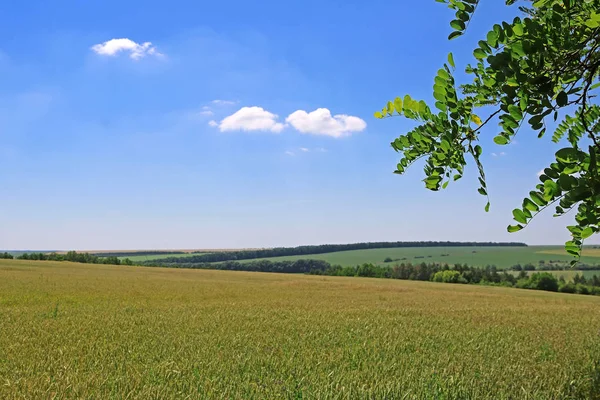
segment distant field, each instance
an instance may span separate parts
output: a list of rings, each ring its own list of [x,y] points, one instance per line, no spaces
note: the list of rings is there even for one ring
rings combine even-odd
[[[595,258],[600,257],[600,249],[596,248],[584,248],[583,253],[586,257],[593,258],[591,257]],[[543,254],[561,255],[565,255],[565,251],[563,247],[555,247],[557,248],[546,249],[539,252]]]
[[[388,257],[404,262],[419,263],[424,262],[428,263],[432,262],[453,264],[458,263],[478,266],[495,265],[499,268],[508,268],[518,263],[523,264],[531,263],[537,265],[540,260],[548,261],[552,260],[571,261],[572,257],[565,253],[561,246],[531,246],[527,247],[420,247],[356,250],[322,254],[265,258],[272,261],[281,260],[314,259],[324,260],[332,264],[347,265],[355,265],[365,263],[371,263],[385,266],[384,259]],[[591,265],[600,264],[600,253],[594,249],[586,249],[581,261]],[[248,262],[254,260],[245,260],[241,262]]]
[[[376,279],[320,277],[315,276],[112,266],[48,262],[0,260],[0,398],[155,398],[168,399],[191,398],[222,399],[320,398],[328,399],[388,398],[535,399],[590,398],[592,377],[600,378],[600,372],[593,372],[592,362],[600,360],[600,342],[598,338],[600,298],[596,297],[501,288]]]

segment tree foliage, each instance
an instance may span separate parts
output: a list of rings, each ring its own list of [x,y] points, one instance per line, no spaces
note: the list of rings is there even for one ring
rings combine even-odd
[[[509,232],[516,232],[524,228],[539,213],[553,206],[557,217],[575,209],[574,224],[568,226],[572,239],[566,243],[566,250],[578,259],[584,240],[600,230],[600,181],[598,167],[598,156],[600,152],[600,106],[593,101],[599,84],[600,51],[600,0],[540,0],[519,2],[522,16],[493,26],[473,52],[474,62],[466,66],[465,72],[473,79],[459,86],[454,78],[455,62],[452,53],[435,77],[433,89],[434,110],[425,102],[415,100],[408,95],[391,100],[374,117],[402,116],[418,122],[417,126],[391,143],[392,148],[402,155],[395,172],[401,174],[418,159],[425,158],[425,187],[435,191],[446,188],[450,181],[462,178],[468,158],[474,162],[479,172],[479,193],[487,198],[485,210],[490,208],[486,178],[481,160],[482,148],[478,143],[480,134],[494,122],[498,122],[499,132],[493,139],[497,145],[508,145],[524,126],[542,139],[554,120],[558,124],[550,136],[554,142],[565,143],[565,147],[556,152],[554,161],[544,170],[539,183],[512,213],[516,223],[507,227]],[[481,0],[437,0],[455,11],[455,17],[450,24],[453,30],[448,39],[457,38],[464,33]],[[488,116],[483,120],[474,111],[483,107]],[[506,5],[511,6],[517,0],[506,0]]]

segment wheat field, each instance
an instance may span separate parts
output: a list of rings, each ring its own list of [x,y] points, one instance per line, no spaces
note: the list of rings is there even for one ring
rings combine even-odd
[[[7,260],[0,260],[0,398],[5,399],[301,399],[516,399],[594,398],[600,387],[600,371],[595,365],[600,361],[600,298],[514,289],[406,281],[198,270],[169,269]]]

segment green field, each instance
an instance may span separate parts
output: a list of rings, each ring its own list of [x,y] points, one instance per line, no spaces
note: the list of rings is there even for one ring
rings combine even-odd
[[[151,268],[8,260],[0,260],[0,399],[33,398],[82,398],[181,399],[230,398],[234,399],[293,398],[347,399],[376,398],[440,399],[444,398],[515,399],[590,398],[600,387],[600,373],[592,364],[600,360],[600,298],[596,297],[514,289],[378,279],[343,278],[277,274]]]
[[[347,265],[356,265],[366,263],[385,265],[383,261],[387,257],[394,259],[399,259],[403,262],[419,263],[423,262],[430,263],[467,264],[471,266],[478,266],[495,265],[499,268],[509,268],[518,263],[523,265],[529,263],[538,265],[539,261],[561,260],[567,263],[574,258],[564,252],[564,247],[558,246],[530,246],[526,247],[412,247],[379,249],[357,250],[310,255],[265,258],[272,261],[281,260],[314,259],[324,260],[332,264]],[[585,252],[580,261],[591,265],[600,264],[600,254],[596,251]],[[243,262],[256,261],[254,260],[243,260]]]

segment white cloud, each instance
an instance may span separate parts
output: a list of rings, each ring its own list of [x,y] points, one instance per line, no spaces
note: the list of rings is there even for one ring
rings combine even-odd
[[[494,152],[490,154],[494,157],[497,157],[498,155],[498,154]]]
[[[202,109],[203,110],[211,110],[211,107],[207,106],[203,106]]]
[[[327,152],[327,149],[326,149],[322,147],[318,147],[320,148],[316,148],[315,151],[318,152]]]
[[[289,156],[295,156],[295,153],[291,151],[285,151],[285,154]]]
[[[152,55],[157,57],[161,57],[164,55],[157,51],[150,41],[139,44],[127,38],[122,38],[118,39],[112,39],[100,44],[96,44],[90,48],[96,53],[103,56],[114,56],[121,52],[129,52],[130,58],[137,60],[146,56],[147,55]]]
[[[504,152],[500,152],[499,156],[500,154],[500,156],[504,156],[507,154]]]
[[[278,133],[284,129],[284,124],[277,122],[278,116],[265,110],[261,107],[243,107],[233,114],[223,119],[219,124],[219,129],[221,132],[230,131],[268,131]]]
[[[320,108],[309,113],[303,110],[298,110],[294,112],[287,117],[286,121],[301,133],[330,136],[337,138],[350,135],[353,132],[358,132],[363,130],[367,127],[365,121],[355,116],[341,115],[332,116],[330,111],[325,108]]]
[[[219,124],[214,120],[212,120],[208,122],[208,125],[212,127],[217,127]]]
[[[506,153],[504,152],[496,153],[494,152],[490,154],[494,157],[496,157],[500,156],[501,157],[506,155]]]
[[[200,112],[200,115],[207,116],[212,116],[214,114],[213,111],[207,110],[205,110]]]
[[[213,104],[226,106],[227,105],[233,105],[237,103],[236,101],[224,100],[217,99],[212,101]]]
[[[308,148],[302,147],[298,149],[301,151],[304,152],[309,152],[310,150]]]
[[[538,178],[542,175],[544,174],[544,170],[543,169],[539,171],[538,170],[537,176]]]

